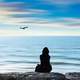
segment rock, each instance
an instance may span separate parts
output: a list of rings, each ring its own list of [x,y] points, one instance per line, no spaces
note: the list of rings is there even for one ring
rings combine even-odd
[[[80,72],[75,72],[69,73],[71,72],[67,73],[66,72],[65,76],[67,79],[72,80],[80,80]]]
[[[9,77],[8,80],[17,80],[17,79],[13,77]]]
[[[60,73],[52,73],[54,72],[50,73],[41,73],[33,72],[29,72],[27,73],[12,73],[0,74],[0,80],[66,80],[65,75],[64,75]]]
[[[27,76],[27,79],[34,80],[65,80],[65,76],[63,74],[59,73],[37,73],[35,74],[30,75],[32,74],[30,74],[28,78]]]

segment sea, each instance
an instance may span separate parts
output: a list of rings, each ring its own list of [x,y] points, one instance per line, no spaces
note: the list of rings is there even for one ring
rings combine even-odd
[[[79,72],[80,70],[80,36],[5,36],[7,37],[3,36],[5,37],[0,37],[0,73],[11,72],[34,72],[35,70],[36,65],[40,63],[40,56],[42,53],[42,51],[44,47],[48,47],[49,50],[50,60],[52,67],[52,72],[58,72],[62,73],[71,72]]]

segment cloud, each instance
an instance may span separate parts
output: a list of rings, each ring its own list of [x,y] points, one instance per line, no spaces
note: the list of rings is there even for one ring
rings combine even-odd
[[[61,19],[63,23],[64,24],[72,28],[80,28],[80,19],[78,18],[61,18]]]
[[[3,21],[5,23],[9,23],[9,21],[11,25],[12,21],[14,23],[18,23],[18,22],[23,24],[24,22],[24,24],[27,23],[43,23],[41,24],[51,22],[48,20],[49,21],[46,20],[44,21],[45,18],[50,16],[50,13],[53,14],[53,15],[57,14],[55,9],[53,13],[52,11],[52,13],[48,11],[50,10],[45,10],[45,8],[41,9],[35,8],[27,8],[28,6],[32,6],[30,4],[26,2],[27,3],[21,2],[1,2],[0,5],[0,16],[1,20],[0,21]],[[49,0],[51,1],[55,2],[54,3],[58,1],[59,2],[58,0],[57,1],[53,0]],[[63,0],[59,0],[64,3],[66,2]],[[70,22],[66,20],[63,20],[63,23],[65,21],[66,22]],[[68,2],[72,2],[72,0],[69,1],[69,0],[68,1]],[[42,21],[39,19],[42,18]],[[33,17],[33,21],[32,19]],[[36,18],[36,22],[35,20]]]
[[[66,5],[73,4],[80,3],[80,0],[43,0],[49,3],[51,3],[61,5]]]
[[[23,7],[21,6],[25,6],[25,3],[23,2],[1,2],[0,5],[0,22],[6,24],[4,23],[9,24],[17,24],[21,23],[25,22],[23,23],[28,22],[35,22],[33,20],[35,19],[29,18],[28,17],[28,16],[33,15],[35,15],[35,18],[37,14],[38,15],[43,14],[41,15],[46,14],[47,14],[47,10],[39,9],[27,9],[29,8],[25,9],[21,9],[21,10],[17,8]],[[27,17],[25,16],[27,15]],[[27,3],[26,2],[26,4],[27,4]],[[14,16],[15,16],[15,17],[14,18]],[[18,18],[18,16],[19,16],[19,17]],[[22,17],[21,18],[21,16],[22,16]],[[24,17],[23,18],[23,16],[24,16]],[[26,17],[26,20],[25,18]]]
[[[21,2],[1,2],[0,5],[0,9],[1,11],[5,11],[6,9],[7,13],[9,10],[9,12],[13,12],[13,14],[16,13],[21,13],[19,14],[24,13],[31,13],[33,14],[36,13],[34,14],[39,13],[37,14],[42,13],[46,13],[47,11],[43,9],[44,10],[40,9],[34,9],[36,8],[32,9],[27,8],[27,6],[31,6],[27,3]],[[26,7],[25,8],[25,6],[26,6]]]
[[[59,12],[64,12],[66,15],[67,13],[65,13],[65,12],[68,12],[69,10],[71,11],[73,10],[73,11],[78,11],[73,9],[75,7],[77,7],[78,10],[78,8],[77,5],[79,5],[80,4],[80,0],[42,0],[45,4],[47,4],[47,5],[52,5],[53,6],[53,9],[55,7],[55,9],[54,10],[58,11],[58,14]],[[72,10],[69,9],[72,9]],[[73,7],[73,6],[75,6]],[[68,14],[69,14],[69,13]],[[78,13],[77,13],[78,14]]]
[[[4,35],[9,36],[76,36],[80,35],[80,27],[76,27],[76,24],[75,27],[68,25],[70,24],[64,24],[67,23],[69,21],[71,23],[75,22],[74,21],[78,22],[80,19],[69,18],[65,18],[57,19],[55,20],[57,21],[53,20],[40,19],[34,18],[9,18],[11,19],[7,18],[5,19],[4,17],[5,21],[4,19],[3,22],[4,24],[4,20],[6,25],[8,24],[11,25],[14,25],[15,28],[15,25],[19,25],[17,26],[24,25],[22,26],[28,25],[29,26],[28,30],[23,31],[25,30],[20,30],[19,27],[15,30],[4,30],[6,29],[2,30],[0,28],[0,36],[3,35],[1,36],[6,36]],[[21,23],[22,22],[24,23]]]
[[[26,4],[23,2],[1,2],[0,5],[0,7],[15,7],[13,8],[17,7],[21,7],[27,5],[27,2]]]
[[[0,36],[80,36],[80,31],[77,32],[73,31],[52,31],[54,32],[50,31],[51,32],[43,31],[25,31],[21,30],[23,31],[18,30],[20,31],[16,30],[0,30]]]
[[[70,35],[68,34],[73,35],[73,34],[78,35],[76,34],[80,35],[80,19],[78,18],[71,17],[73,18],[67,17],[58,17],[56,18],[52,16],[50,17],[47,15],[49,15],[50,12],[44,8],[42,9],[38,8],[40,9],[36,8],[31,8],[27,7],[31,5],[30,4],[22,2],[1,2],[0,5],[0,22],[1,24],[10,25],[14,25],[14,26],[19,25],[18,26],[28,25],[30,26],[28,31],[18,31],[17,29],[13,30],[9,31],[11,30],[5,30],[5,27],[4,29],[3,27],[4,30],[0,30],[0,34],[3,35],[17,35],[15,34],[20,35],[34,35],[32,34],[37,35]],[[63,4],[72,4],[75,2],[73,1],[72,3],[72,0],[69,1],[69,0],[65,3],[64,0],[59,0],[61,1],[57,2],[54,0],[53,1],[52,5],[53,4],[61,4],[59,5]],[[54,12],[50,13],[52,14],[54,14]],[[48,16],[49,17],[47,19],[46,16]],[[52,9],[54,10],[53,7]],[[47,1],[49,0],[47,0],[45,0]],[[49,2],[48,4],[50,4]],[[10,26],[12,27],[14,27],[12,26]],[[50,0],[51,1],[53,0]]]

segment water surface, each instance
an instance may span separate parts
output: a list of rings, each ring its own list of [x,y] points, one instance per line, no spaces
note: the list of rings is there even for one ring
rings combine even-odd
[[[50,53],[49,53],[51,57],[51,63],[53,68],[52,71],[59,72],[64,72],[62,73],[73,71],[80,71],[80,37],[76,36],[78,37],[73,36],[75,37],[69,36],[70,37],[66,36],[68,37],[62,36],[64,37],[58,36],[60,37],[56,36],[52,36],[50,37],[0,37],[0,72],[12,72],[10,71],[18,72],[16,71],[21,72],[33,72],[35,68],[35,67],[39,62],[39,55],[41,54],[42,50],[44,47],[48,47],[50,51]]]

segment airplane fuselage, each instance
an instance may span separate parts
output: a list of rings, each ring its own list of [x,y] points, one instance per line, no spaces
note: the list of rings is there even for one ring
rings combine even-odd
[[[19,28],[24,30],[29,27],[21,27]]]

